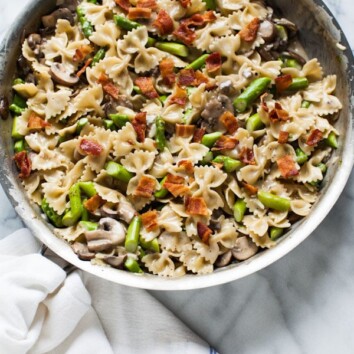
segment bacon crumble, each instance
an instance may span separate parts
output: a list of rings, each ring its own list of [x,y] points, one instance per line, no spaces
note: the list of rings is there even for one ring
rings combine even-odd
[[[82,152],[83,154],[88,155],[94,156],[98,156],[103,152],[103,148],[96,140],[92,139],[82,139],[79,144],[80,153]]]
[[[93,213],[105,203],[105,202],[100,195],[96,194],[89,199],[83,203],[84,207],[91,213]]]
[[[200,222],[197,222],[197,232],[199,237],[202,241],[204,243],[208,245],[209,245],[209,240],[212,233],[212,230],[206,225]]]
[[[172,59],[170,58],[166,58],[162,60],[159,65],[160,70],[164,85],[171,86],[175,83],[176,79],[176,75],[174,72],[174,63]]]
[[[280,172],[283,177],[286,178],[292,177],[298,175],[299,171],[297,170],[295,161],[291,155],[286,155],[282,157],[277,159],[277,164]]]
[[[314,146],[318,144],[323,138],[323,133],[318,129],[312,130],[308,138],[307,139],[306,144],[310,146]]]
[[[137,138],[138,142],[143,143],[145,140],[147,125],[146,117],[147,113],[145,112],[138,112],[134,118],[131,123],[137,135]]]
[[[239,33],[240,36],[243,41],[248,42],[252,42],[256,39],[258,31],[260,24],[260,19],[258,18],[254,18],[251,22],[244,27]]]
[[[93,60],[93,58],[89,58],[85,63],[83,67],[76,73],[76,76],[79,77],[83,74],[84,74],[87,68],[88,67],[90,66]]]
[[[211,150],[214,151],[230,150],[234,149],[237,144],[238,144],[238,140],[235,138],[222,135],[219,139],[218,139]]]
[[[275,104],[275,108],[269,113],[269,119],[274,123],[280,121],[287,121],[289,118],[289,113],[283,109],[280,103],[276,102]]]
[[[158,98],[159,96],[153,84],[153,78],[151,77],[137,77],[139,78],[135,79],[135,84],[140,88],[142,92],[146,97],[151,99]]]
[[[240,153],[240,161],[244,163],[245,164],[251,165],[255,165],[256,163],[253,150],[245,147],[243,147]]]
[[[163,188],[167,189],[174,197],[182,196],[189,192],[189,187],[185,185],[184,184],[185,180],[183,177],[175,175],[169,174],[168,174],[166,178],[166,180],[163,185]]]
[[[205,201],[204,198],[200,197],[191,197],[187,196],[185,199],[185,209],[188,214],[192,215],[196,215],[207,216],[208,214],[208,209]]]
[[[177,104],[181,106],[185,106],[188,100],[187,93],[186,89],[182,88],[178,85],[176,85],[175,91],[173,95],[171,96],[169,100],[169,104]]]
[[[134,195],[137,196],[147,198],[151,198],[155,189],[155,186],[156,184],[154,179],[150,177],[146,176],[142,176],[139,181],[136,190],[134,191]]]
[[[47,122],[33,112],[32,112],[29,117],[27,127],[28,127],[30,131],[36,131],[44,129],[45,127],[49,127],[50,125],[51,124]]]
[[[141,215],[142,223],[145,229],[149,232],[157,229],[158,227],[158,213],[156,210],[153,210],[146,212]]]
[[[202,72],[193,70],[194,69],[182,69],[179,73],[178,77],[178,81],[179,85],[184,86],[194,86],[194,87],[198,86],[203,83],[208,83],[209,81],[208,79]]]
[[[248,194],[253,195],[257,194],[258,190],[258,188],[257,187],[252,185],[245,182],[242,182],[242,184]]]
[[[193,163],[189,160],[182,160],[180,161],[179,161],[177,166],[180,168],[182,168],[188,174],[193,174],[194,172],[194,168]]]
[[[162,9],[159,10],[156,20],[153,22],[153,26],[158,30],[160,35],[164,36],[172,33],[174,29],[174,25],[172,19],[166,11]]]
[[[17,153],[16,153],[13,158],[17,166],[20,170],[19,177],[21,179],[25,179],[29,177],[31,173],[32,167],[32,163],[26,151],[22,151]]]
[[[229,111],[225,111],[219,118],[219,121],[224,125],[227,130],[227,131],[229,134],[233,134],[237,131],[238,127],[238,122],[235,116]]]
[[[202,139],[206,132],[206,129],[204,128],[197,128],[194,133],[192,141],[196,143],[201,143]]]
[[[191,5],[191,0],[179,0],[180,3],[183,8],[186,8]]]
[[[130,20],[145,19],[150,19],[152,14],[152,10],[150,8],[136,7],[135,8],[131,7],[130,6],[128,13],[128,17]]]
[[[275,80],[276,88],[277,92],[281,93],[285,91],[292,83],[292,76],[288,74],[287,75],[283,75],[276,78]]]
[[[221,54],[218,52],[214,52],[207,57],[206,62],[206,68],[207,72],[212,74],[218,72],[222,65],[222,61]]]
[[[156,10],[158,7],[156,0],[138,0],[136,6],[139,8],[150,8],[152,10]]]
[[[278,141],[280,144],[284,144],[288,142],[289,134],[288,132],[284,131],[280,131],[279,134]]]
[[[124,11],[128,12],[130,7],[132,6],[130,2],[128,1],[130,0],[115,0],[116,5],[123,9]]]
[[[76,62],[80,62],[84,60],[88,54],[90,54],[93,50],[93,48],[91,46],[87,45],[83,45],[76,49],[75,53],[73,57],[73,61]]]
[[[196,38],[196,34],[194,30],[189,28],[187,24],[185,23],[181,23],[179,27],[174,31],[173,30],[173,35],[182,42],[187,45],[191,45],[194,41]]]
[[[98,81],[102,86],[103,89],[105,93],[109,94],[112,98],[117,99],[119,98],[119,89],[109,78],[106,74],[101,74],[98,80]]]
[[[190,136],[194,134],[195,129],[195,125],[194,125],[176,124],[176,136],[183,137],[185,138]]]

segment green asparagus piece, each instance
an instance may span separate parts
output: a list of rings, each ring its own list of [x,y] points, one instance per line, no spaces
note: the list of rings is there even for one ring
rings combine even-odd
[[[309,84],[308,79],[304,77],[300,77],[296,78],[293,78],[292,82],[289,87],[285,90],[288,91],[292,91],[290,92],[296,91],[303,90],[307,88]]]
[[[258,198],[265,207],[273,209],[279,211],[288,211],[290,208],[290,200],[286,198],[280,197],[274,194],[260,190],[257,194]]]
[[[96,195],[97,193],[95,186],[93,182],[78,182],[80,189],[84,194],[90,198]]]
[[[305,152],[304,152],[299,148],[298,148],[295,150],[296,154],[296,162],[301,165],[305,163],[308,159],[308,157]]]
[[[327,165],[323,163],[321,163],[317,165],[318,169],[319,167],[323,175],[327,172]]]
[[[78,120],[76,127],[76,134],[80,134],[85,125],[87,125],[89,121],[88,122],[88,118],[82,118]]]
[[[113,121],[108,119],[104,119],[103,122],[105,129],[113,131],[117,129],[116,126]]]
[[[133,88],[134,92],[138,94],[142,94],[142,93],[141,89],[137,86],[134,85]]]
[[[66,212],[63,218],[63,225],[67,226],[67,227],[75,225],[82,215],[83,207],[81,199],[81,191],[79,183],[75,183],[70,189],[69,191],[70,207],[70,211]]]
[[[156,120],[156,134],[155,138],[157,145],[158,149],[162,152],[167,145],[165,134],[165,124],[164,120],[160,117],[157,117]]]
[[[276,25],[276,27],[278,34],[279,38],[283,41],[287,42],[288,40],[288,35],[287,31],[285,27],[281,25]]]
[[[154,193],[155,197],[158,198],[165,198],[168,194],[169,193],[167,189],[163,188],[163,186],[167,178],[168,177],[165,177],[161,180],[160,185],[160,189]]]
[[[246,203],[243,199],[238,199],[235,203],[233,208],[234,216],[235,220],[238,222],[242,222],[244,216],[247,208]]]
[[[103,60],[106,54],[106,50],[104,48],[100,48],[102,49],[99,49],[93,58],[92,62],[91,63],[91,67],[93,67],[102,60]]]
[[[246,122],[246,128],[249,132],[253,132],[257,130],[260,130],[264,128],[264,124],[261,119],[259,114],[257,113],[255,113],[255,114],[249,117]]]
[[[138,247],[139,239],[141,224],[141,217],[139,216],[135,216],[131,222],[128,228],[125,240],[125,247],[128,252],[134,253]]]
[[[114,123],[117,127],[121,128],[125,126],[130,120],[129,116],[122,114],[110,114],[109,117]]]
[[[93,33],[93,27],[91,23],[87,20],[86,15],[84,10],[80,5],[79,7],[78,5],[77,10],[78,19],[81,25],[82,31],[87,38],[91,36]]]
[[[214,156],[212,152],[213,151],[208,151],[206,155],[205,155],[201,161],[201,164],[204,165],[210,164],[214,158]]]
[[[151,37],[148,37],[147,44],[148,47],[151,47],[155,45],[156,41],[157,40]]]
[[[24,139],[22,139],[17,141],[16,141],[14,145],[14,152],[17,153],[18,153],[25,150],[25,143]]]
[[[169,53],[172,54],[183,57],[187,57],[189,55],[189,51],[187,46],[184,45],[179,43],[169,42],[156,42],[155,44],[156,48]]]
[[[46,199],[44,198],[43,197],[41,204],[41,208],[53,225],[57,227],[61,227],[63,226],[62,221],[62,216],[58,215],[50,206]]]
[[[124,265],[126,269],[133,273],[143,273],[143,271],[140,267],[138,262],[133,258],[132,257],[128,257],[125,262]]]
[[[160,95],[162,96],[159,96],[159,100],[163,103],[167,100],[168,96],[164,95]]]
[[[13,98],[13,104],[19,107],[24,109],[25,108],[27,107],[27,100],[19,95],[17,94],[15,94]]]
[[[13,103],[9,107],[10,111],[11,111],[16,115],[20,115],[24,112],[25,108],[22,108]]]
[[[301,108],[306,108],[306,109],[310,107],[311,103],[311,102],[304,100],[303,102],[302,100]]]
[[[215,0],[202,0],[206,5],[206,9],[209,10],[216,10],[216,7],[217,5]]]
[[[160,249],[158,241],[156,238],[149,242],[145,241],[141,236],[139,240],[141,247],[146,250],[150,250],[159,253],[160,251]]]
[[[13,85],[13,86],[21,84],[23,84],[26,82],[24,80],[20,78],[16,78],[15,80],[14,78]]]
[[[225,172],[230,173],[240,169],[243,165],[241,161],[237,160],[234,159],[227,156],[219,155],[213,159],[213,162],[223,164],[223,170],[224,168]]]
[[[94,231],[98,229],[98,223],[94,222],[86,221],[80,221],[79,224],[80,225],[86,229],[88,231]]]
[[[191,63],[184,68],[187,69],[192,69],[196,70],[201,68],[205,65],[206,61],[210,54],[204,54],[202,55]]]
[[[86,197],[82,202],[83,206],[82,210],[81,221],[89,221],[90,217],[89,215],[89,211],[84,207],[86,206],[84,206],[87,201]]]
[[[97,4],[97,0],[87,0],[87,2],[95,4]]]
[[[212,148],[216,142],[223,134],[220,132],[212,132],[214,133],[206,134],[204,135],[201,142],[204,145],[210,148]]]
[[[139,27],[142,26],[142,25],[136,22],[132,21],[128,19],[123,16],[119,15],[115,15],[114,17],[114,21],[116,25],[125,30],[130,31]]]
[[[108,174],[109,175],[114,178],[122,181],[128,183],[130,180],[134,175],[125,168],[125,167],[118,163],[111,161],[109,162],[108,162],[106,166],[106,170]]]
[[[339,148],[338,147],[338,144],[336,134],[332,131],[329,135],[325,140],[326,144],[331,147],[335,149]]]
[[[19,140],[23,139],[23,135],[20,134],[18,130],[18,118],[17,116],[13,118],[12,133],[11,135],[14,140]]]
[[[271,227],[270,230],[270,239],[274,241],[278,239],[279,237],[283,235],[284,231],[284,229],[283,228],[275,227]]]
[[[255,80],[241,93],[241,95],[236,98],[233,103],[235,108],[237,112],[243,112],[260,96],[266,91],[271,82],[271,79],[266,77],[262,77]]]
[[[302,69],[302,65],[295,59],[291,58],[286,58],[284,61],[284,63],[285,67],[289,67],[294,68],[301,70]]]

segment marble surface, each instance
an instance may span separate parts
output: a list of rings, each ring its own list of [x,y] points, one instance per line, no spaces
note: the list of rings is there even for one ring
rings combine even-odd
[[[354,354],[354,338],[352,331],[354,324],[354,204],[354,171],[345,190],[329,215],[311,236],[287,256],[265,269],[244,279],[225,285],[197,291],[175,292],[152,292],[159,300],[167,306],[192,329],[221,353],[261,354],[276,353],[299,354],[330,354],[334,353],[347,354]],[[326,3],[337,18],[348,38],[354,50],[354,8],[351,0],[325,0]],[[0,237],[4,237],[19,228],[22,224],[0,187],[0,204],[2,211],[0,215]],[[28,0],[13,0],[9,2],[1,0],[0,9],[2,16],[0,24],[0,39],[11,24],[18,12]]]

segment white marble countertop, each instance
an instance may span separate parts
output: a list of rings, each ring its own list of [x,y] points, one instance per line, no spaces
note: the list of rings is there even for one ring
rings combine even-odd
[[[166,305],[191,328],[221,353],[261,354],[274,353],[301,354],[301,353],[322,354],[354,354],[354,338],[352,331],[354,323],[354,174],[353,172],[344,192],[326,219],[309,238],[284,258],[265,269],[244,279],[225,285],[197,291],[179,292],[153,292],[155,296]],[[354,50],[354,7],[351,0],[325,0],[341,25]],[[0,217],[0,237],[4,237],[19,228],[22,224],[0,187],[0,203],[2,210]],[[29,0],[12,0],[8,2],[1,0],[0,9],[1,16],[0,35],[10,26],[18,12]]]

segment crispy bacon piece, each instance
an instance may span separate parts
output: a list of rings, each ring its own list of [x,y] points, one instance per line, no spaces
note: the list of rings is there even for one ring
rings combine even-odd
[[[138,0],[136,6],[139,8],[150,8],[152,10],[156,10],[158,7],[156,0]]]
[[[92,64],[93,58],[89,58],[85,63],[83,67],[77,72],[76,76],[79,77],[83,74],[84,74],[88,66],[90,66],[91,62]]]
[[[136,8],[130,7],[128,13],[128,17],[130,20],[145,19],[150,19],[152,14],[152,10],[150,8],[146,8],[134,7]]]
[[[181,106],[185,106],[187,102],[188,97],[187,96],[187,91],[179,86],[178,84],[175,89],[175,93],[171,96],[169,100],[169,104],[177,104]]]
[[[188,214],[193,215],[198,215],[207,216],[208,214],[208,209],[205,200],[201,197],[189,197],[189,196],[185,198],[185,209]]]
[[[116,5],[117,5],[122,9],[127,12],[128,12],[130,7],[132,6],[130,2],[128,1],[130,0],[115,0]]]
[[[179,0],[180,3],[182,7],[187,8],[189,5],[190,7],[191,1],[192,0]]]
[[[275,80],[276,88],[277,92],[281,93],[285,91],[292,83],[292,76],[288,74],[287,75],[283,75],[276,78]]]
[[[269,119],[274,123],[280,121],[287,121],[289,118],[289,113],[283,109],[280,103],[276,102],[275,104],[275,108],[269,113]]]
[[[111,96],[112,98],[117,99],[119,98],[119,88],[111,81],[107,75],[102,73],[97,81],[101,84],[104,91],[105,92]]]
[[[214,73],[218,72],[222,65],[222,61],[221,54],[218,52],[214,52],[207,57],[206,62],[206,68],[208,73]]]
[[[88,54],[90,54],[93,50],[93,48],[89,45],[83,45],[76,49],[75,53],[73,57],[73,61],[76,62],[80,62],[84,60]]]
[[[96,140],[92,139],[82,139],[79,145],[80,153],[82,152],[83,154],[88,155],[94,156],[98,156],[102,153],[103,149],[103,148]]]
[[[194,172],[194,168],[193,163],[189,160],[182,160],[178,162],[178,167],[181,168],[186,171],[187,174],[193,174]]]
[[[164,36],[172,33],[174,29],[174,25],[172,19],[166,11],[162,9],[160,9],[160,10],[155,21],[153,22],[153,26],[158,30],[160,35]]]
[[[141,215],[142,223],[145,229],[149,232],[155,230],[158,226],[158,214],[156,210],[150,210],[152,211],[145,212],[145,213]]]
[[[194,125],[190,125],[176,124],[176,135],[182,137],[187,137],[192,136],[195,130],[195,126]]]
[[[207,23],[212,22],[216,20],[216,16],[214,12],[215,11],[208,11],[203,14],[197,14],[199,13],[192,15],[192,16],[181,21],[181,23],[186,25],[189,27],[200,27]]]
[[[212,230],[206,225],[200,222],[197,222],[197,232],[199,237],[202,241],[204,243],[208,245],[209,245],[209,239],[212,233]]]
[[[172,59],[170,58],[165,58],[160,62],[159,66],[161,74],[164,84],[168,86],[172,86],[175,83],[176,79],[176,75],[174,72],[174,63]]]
[[[28,127],[30,131],[37,131],[49,126],[50,126],[50,123],[47,122],[33,112],[32,112],[29,117],[27,127]]]
[[[298,175],[299,171],[297,170],[295,162],[292,156],[290,155],[286,155],[282,157],[277,159],[277,164],[282,176],[285,178],[287,178]]]
[[[93,213],[105,203],[105,202],[100,195],[97,194],[95,195],[83,203],[84,207],[91,213]]]
[[[187,45],[191,45],[194,41],[196,37],[196,34],[194,30],[189,28],[187,24],[185,23],[181,23],[179,27],[173,32],[174,36],[182,42]]]
[[[192,69],[182,69],[179,74],[178,81],[181,86],[198,86],[203,83],[208,83],[208,78],[202,73],[200,71],[196,71]]]
[[[201,143],[202,139],[206,132],[206,129],[204,128],[197,128],[194,133],[192,141],[196,143]]]
[[[153,78],[151,77],[139,77],[135,80],[135,84],[140,88],[142,92],[146,97],[151,99],[158,98],[159,96],[153,84]]]
[[[238,140],[232,137],[225,136],[221,136],[216,142],[211,150],[214,151],[231,150],[235,148],[235,147],[238,143]]]
[[[257,187],[247,183],[243,182],[242,184],[248,194],[253,195],[257,194],[258,190],[258,188]]]
[[[254,154],[253,150],[245,147],[243,147],[240,153],[240,159],[244,164],[255,165],[256,163],[254,156]]]
[[[32,165],[31,161],[26,151],[22,151],[17,153],[16,153],[13,158],[17,166],[20,170],[19,177],[21,179],[25,179],[29,177],[31,173]]]
[[[137,135],[137,140],[142,143],[143,142],[145,141],[146,132],[147,126],[146,117],[147,113],[145,112],[138,112],[134,118],[131,123]]]
[[[279,134],[278,141],[280,144],[284,144],[288,142],[289,134],[288,132],[284,131],[280,131]]]
[[[323,133],[318,129],[312,130],[308,138],[307,139],[306,144],[310,146],[314,146],[318,144],[323,138]]]
[[[155,189],[156,182],[155,181],[153,178],[146,176],[142,176],[139,181],[136,189],[133,194],[136,196],[147,198],[151,198]]]
[[[237,131],[238,127],[238,122],[235,116],[229,111],[225,111],[219,118],[219,121],[224,125],[227,130],[227,131],[229,134],[233,134]]]
[[[166,189],[175,197],[179,196],[184,195],[189,192],[189,187],[184,185],[185,180],[183,177],[175,175],[169,174],[168,174],[165,182],[162,186]]]
[[[242,40],[246,42],[252,42],[256,39],[258,30],[260,25],[260,20],[259,18],[255,18],[239,32],[239,34]]]

